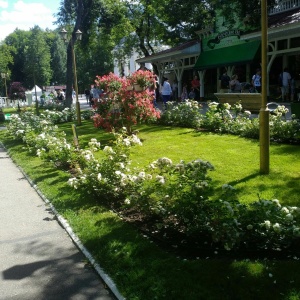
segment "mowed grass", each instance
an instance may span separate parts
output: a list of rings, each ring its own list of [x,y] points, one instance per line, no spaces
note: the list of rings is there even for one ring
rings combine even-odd
[[[300,253],[292,253],[279,259],[254,259],[238,253],[227,255],[219,249],[212,249],[210,253],[199,253],[199,257],[192,259],[181,257],[173,251],[169,252],[161,248],[148,238],[101,205],[88,194],[83,195],[72,189],[66,184],[68,177],[67,172],[54,169],[50,163],[43,162],[26,152],[21,145],[6,139],[0,130],[0,138],[10,150],[13,158],[23,168],[71,225],[82,241],[93,254],[105,271],[111,276],[126,299],[184,299],[188,300],[209,299],[300,299]],[[255,201],[259,196],[268,199],[276,198],[286,204],[299,205],[300,147],[289,145],[270,145],[270,175],[259,175],[259,142],[233,136],[196,132],[190,129],[155,126],[140,126],[138,135],[143,141],[143,146],[132,147],[132,166],[144,167],[156,159],[163,156],[171,158],[175,162],[182,160],[189,161],[199,158],[210,161],[216,168],[210,173],[215,187],[220,188],[223,183],[231,183],[238,191],[239,199],[245,202]],[[96,137],[104,146],[112,139],[111,135],[92,127],[91,123],[86,121],[77,129],[81,147],[85,147],[90,139]],[[71,124],[64,124],[59,127],[70,135],[68,139],[72,140]],[[218,190],[214,197],[218,198]]]

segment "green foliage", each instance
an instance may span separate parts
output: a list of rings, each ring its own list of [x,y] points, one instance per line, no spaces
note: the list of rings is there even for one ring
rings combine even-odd
[[[39,188],[54,205],[57,210],[66,218],[83,243],[93,255],[105,272],[111,276],[123,296],[129,299],[187,299],[191,300],[208,299],[299,299],[299,255],[290,253],[286,256],[279,252],[275,258],[268,259],[269,250],[261,258],[253,257],[253,251],[246,252],[241,258],[237,252],[225,256],[220,248],[207,249],[203,251],[195,251],[191,258],[175,251],[184,245],[185,239],[180,243],[172,243],[173,247],[168,253],[156,244],[145,234],[139,232],[95,201],[95,197],[71,188],[67,185],[68,173],[53,169],[50,165],[24,151],[21,145],[10,139],[4,138],[4,131],[0,131],[0,140],[4,142],[15,162],[22,167]],[[143,126],[138,128],[144,143],[144,147],[133,147],[131,151],[142,166],[154,158],[162,157],[167,151],[174,161],[184,158],[188,161],[194,157],[205,157],[214,162],[216,170],[210,174],[215,178],[219,172],[218,182],[231,181],[236,186],[238,191],[248,193],[261,191],[280,194],[280,198],[287,203],[291,201],[298,203],[297,177],[299,166],[297,158],[298,147],[287,145],[271,145],[272,159],[272,174],[265,176],[255,176],[256,167],[257,143],[226,135],[197,134],[189,129],[154,126]],[[81,140],[88,140],[96,134],[101,140],[102,145],[107,143],[108,134],[91,128],[91,123],[83,122],[82,127],[78,128]],[[223,202],[219,215],[223,210],[228,218],[229,213],[228,204]],[[60,124],[61,128],[68,130],[71,136],[70,124]],[[264,206],[266,211],[276,203]],[[261,198],[262,206],[264,202]]]
[[[225,17],[227,26],[230,27],[234,26],[237,22],[238,19],[240,23],[245,25],[247,29],[253,28],[257,29],[260,23],[261,19],[261,1],[234,0],[233,1],[223,0],[219,2],[221,3],[216,4],[216,8],[221,9],[221,14]],[[266,2],[268,7],[269,8],[273,7],[278,4],[276,0],[270,0]]]
[[[31,30],[28,42],[25,48],[25,64],[24,69],[27,86],[34,86],[35,84],[39,86],[45,86],[50,84],[50,80],[52,76],[52,72],[50,64],[51,60],[50,49],[46,41],[45,35],[41,29],[37,25]]]
[[[97,86],[105,91],[105,96],[100,98],[97,113],[92,118],[96,127],[104,128],[106,131],[120,130],[120,128],[125,127],[129,135],[133,132],[133,126],[150,120],[153,121],[160,117],[160,112],[156,110],[153,104],[153,92],[149,91],[148,87],[154,84],[153,74],[149,71],[140,71],[142,70],[134,72],[129,78],[122,78],[112,73],[104,76],[97,76],[95,82]],[[141,91],[135,91],[132,86],[138,82],[141,83],[143,90]]]
[[[227,103],[221,104],[214,102],[208,102],[208,110],[203,114],[200,109],[197,108],[197,104],[192,101],[187,101],[174,106],[174,103],[169,103],[166,110],[160,120],[160,124],[188,127],[198,129],[205,129],[213,132],[224,133],[228,133],[250,138],[259,138],[259,118],[250,118],[251,112],[243,110],[241,104],[236,104],[233,106]],[[292,120],[288,120],[284,117],[288,111],[286,107],[282,106],[279,106],[270,116],[270,137],[273,141],[282,142],[292,142],[299,143],[300,127],[299,119],[298,121],[293,114]]]
[[[221,199],[213,200],[213,196],[217,187],[212,185],[211,179],[208,175],[208,170],[213,170],[213,166],[209,162],[199,159],[186,163],[182,161],[176,165],[167,157],[160,158],[153,162],[145,171],[137,168],[132,171],[129,167],[130,163],[129,157],[131,145],[142,143],[135,135],[127,136],[125,127],[120,134],[115,134],[114,147],[105,146],[103,150],[104,154],[100,160],[93,155],[100,149],[100,143],[94,138],[88,144],[89,148],[82,150],[77,149],[66,141],[65,132],[59,132],[47,114],[42,119],[28,113],[23,117],[24,124],[16,117],[12,117],[12,125],[8,127],[10,136],[22,136],[30,151],[45,159],[53,161],[57,166],[73,168],[73,175],[69,180],[69,184],[76,189],[96,195],[100,201],[123,212],[122,203],[135,211],[142,213],[143,218],[152,220],[158,231],[167,228],[185,236],[191,236],[196,240],[200,237],[205,237],[209,242],[229,250],[242,248],[280,250],[290,247],[300,236],[300,207],[281,206],[278,200],[265,200],[253,201],[248,208],[236,198],[233,186],[226,184],[221,187],[224,191]]]
[[[6,37],[4,41],[7,45],[13,48],[13,63],[10,69],[11,75],[11,81],[22,82],[24,82],[25,75],[24,71],[25,63],[25,49],[27,44],[28,46],[29,35],[30,37],[30,33],[31,32],[18,29],[15,29],[15,31]]]
[[[11,74],[10,73],[9,67],[13,64],[13,54],[15,50],[13,47],[8,45],[3,42],[1,42],[0,45],[0,72],[6,74],[6,81],[8,81],[10,77]],[[1,79],[1,85],[3,84],[4,87],[5,83]],[[5,91],[3,88],[4,92],[3,94],[5,97]]]
[[[63,41],[58,34],[59,33],[52,33],[53,37],[49,38],[47,42],[50,47],[51,58],[51,62],[52,76],[50,82],[55,84],[56,85],[65,84],[66,76],[66,46]],[[49,44],[51,41],[50,46]]]

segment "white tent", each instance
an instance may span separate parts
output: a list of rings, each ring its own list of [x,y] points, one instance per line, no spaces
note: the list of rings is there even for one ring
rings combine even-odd
[[[36,89],[37,96],[41,96],[42,94],[42,89],[36,85],[35,85],[31,91],[32,94],[35,95],[35,91]]]
[[[29,92],[31,92],[33,101],[37,100],[35,98],[35,96],[37,96],[38,101],[39,100],[41,95],[42,95],[42,89],[36,85],[35,85],[31,91]],[[36,90],[36,94],[35,93]]]

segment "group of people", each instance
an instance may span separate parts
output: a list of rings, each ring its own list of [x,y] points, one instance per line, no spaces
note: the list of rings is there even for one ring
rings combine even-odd
[[[238,75],[234,74],[231,78],[227,75],[227,70],[225,69],[223,73],[219,78],[219,89],[220,93],[225,93],[230,92],[234,93],[249,92],[261,93],[262,88],[261,81],[261,69],[257,69],[255,74],[251,77],[251,84],[247,84],[243,85],[238,81]],[[284,68],[283,72],[279,76],[278,83],[280,88],[281,94],[280,98],[284,102],[289,100],[293,102],[294,100],[296,89],[294,77],[289,73],[288,68]]]
[[[237,74],[232,75],[231,79],[227,74],[227,70],[225,68],[224,73],[220,75],[219,80],[219,92],[222,93],[226,93],[230,92],[235,93],[240,93],[243,91],[261,93],[261,70],[257,69],[255,74],[252,76],[251,80],[251,84],[247,84],[243,85],[241,83],[238,79],[239,79]]]
[[[91,89],[85,89],[85,93],[87,104],[89,104],[90,107],[98,102],[101,96],[104,92],[102,89],[99,89],[93,85],[92,84]]]
[[[188,93],[188,88],[187,83],[183,84],[182,92],[179,99],[178,98],[178,85],[176,79],[171,85],[168,78],[164,78],[161,87],[161,94],[164,105],[165,104],[169,101],[173,100],[174,101],[184,101],[187,99],[200,100],[200,82],[197,75],[196,77],[196,74],[191,82],[191,88],[189,92]]]

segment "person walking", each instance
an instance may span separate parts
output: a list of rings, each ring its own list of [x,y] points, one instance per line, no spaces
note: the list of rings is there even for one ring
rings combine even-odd
[[[291,76],[289,72],[288,73],[288,68],[284,68],[283,72],[280,75],[281,88],[282,100],[284,102],[288,101],[289,88],[291,79]]]
[[[85,89],[85,93],[87,104],[89,104],[90,98],[90,90],[89,89]]]
[[[167,102],[171,100],[170,99],[172,94],[172,89],[168,78],[164,78],[164,79],[161,90],[162,97],[164,105],[166,106]]]

